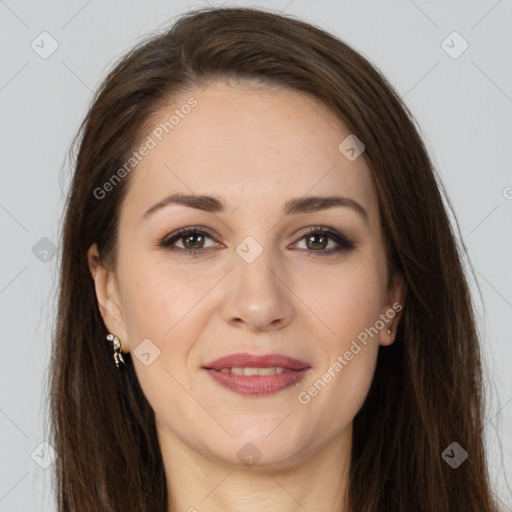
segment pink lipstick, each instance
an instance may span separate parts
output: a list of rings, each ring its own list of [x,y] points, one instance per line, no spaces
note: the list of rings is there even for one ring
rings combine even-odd
[[[308,364],[300,360],[279,354],[253,355],[246,353],[235,353],[205,364],[203,367],[215,381],[224,387],[238,394],[255,396],[275,393],[301,381],[310,368]]]

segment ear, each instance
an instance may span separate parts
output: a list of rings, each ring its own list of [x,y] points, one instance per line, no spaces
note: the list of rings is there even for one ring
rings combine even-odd
[[[87,255],[88,264],[95,286],[95,290],[99,309],[105,325],[109,333],[115,334],[120,338],[123,349],[123,352],[127,352],[128,344],[128,333],[126,329],[123,312],[116,275],[114,271],[108,269],[102,264],[96,243],[89,248]]]
[[[379,338],[379,344],[385,346],[391,345],[395,340],[396,332],[402,316],[404,306],[405,292],[405,287],[402,276],[396,273],[390,284],[385,305],[381,313],[381,318],[384,322],[384,328],[381,330]]]

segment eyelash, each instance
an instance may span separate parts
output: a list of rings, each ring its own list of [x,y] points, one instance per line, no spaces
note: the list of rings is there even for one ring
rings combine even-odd
[[[328,239],[335,241],[339,247],[329,250],[324,250],[298,249],[307,252],[308,257],[314,257],[319,256],[321,257],[330,256],[355,249],[356,244],[345,235],[324,226],[313,226],[299,232],[300,240],[301,241],[308,236],[317,234],[326,235]],[[212,233],[204,228],[195,227],[182,228],[162,239],[158,245],[162,248],[182,255],[199,256],[212,248],[194,249],[184,249],[170,246],[175,242],[191,234],[196,234],[205,235],[213,239]]]

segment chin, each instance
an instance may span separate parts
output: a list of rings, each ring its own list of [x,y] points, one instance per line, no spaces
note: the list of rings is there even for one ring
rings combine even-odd
[[[269,429],[266,422],[259,425],[254,425],[249,429],[241,427],[237,428],[226,425],[226,429],[233,435],[232,439],[226,433],[221,442],[212,442],[211,436],[207,441],[206,448],[214,458],[227,464],[239,467],[251,467],[264,469],[268,468],[281,469],[291,467],[299,461],[300,455],[305,452],[305,448],[309,443],[302,437],[291,432],[289,427],[279,432],[278,421]]]

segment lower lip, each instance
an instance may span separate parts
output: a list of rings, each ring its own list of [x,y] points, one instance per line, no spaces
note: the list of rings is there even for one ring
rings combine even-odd
[[[301,381],[305,376],[308,369],[283,371],[283,373],[265,376],[261,375],[246,376],[233,374],[212,369],[205,369],[213,379],[222,386],[238,394],[254,396],[261,395],[267,395],[275,393]]]

